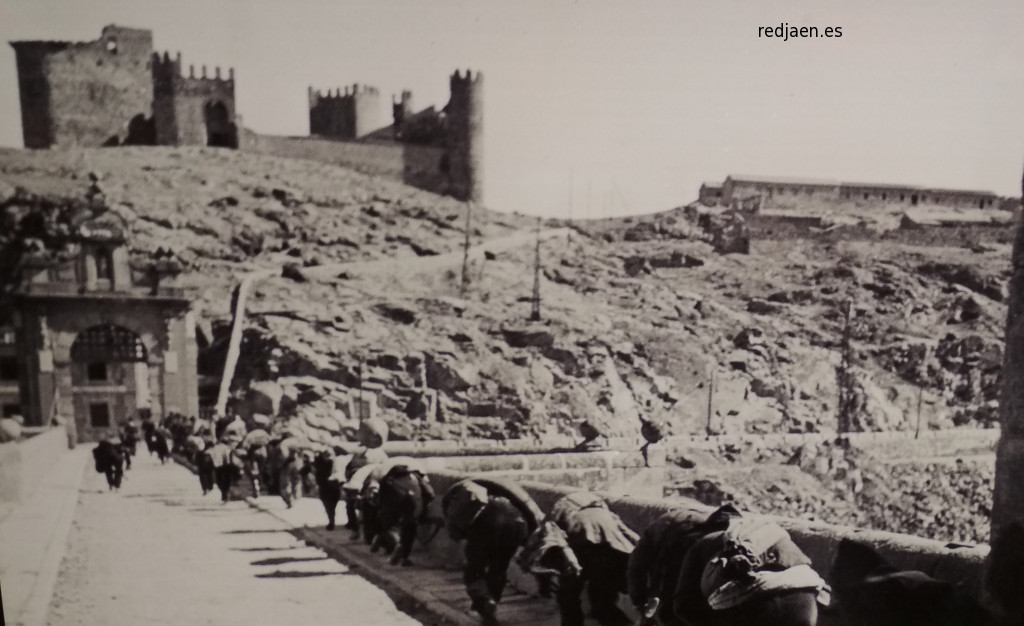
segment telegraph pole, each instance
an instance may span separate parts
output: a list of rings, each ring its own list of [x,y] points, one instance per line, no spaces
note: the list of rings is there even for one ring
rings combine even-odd
[[[841,362],[838,377],[838,399],[837,430],[841,433],[849,432],[850,406],[852,397],[851,370],[851,349],[850,338],[851,334],[850,321],[852,305],[852,300],[846,299],[843,305],[844,325],[841,346]]]
[[[712,435],[712,409],[713,401],[714,379],[714,369],[710,369],[709,374],[708,394],[707,413],[706,434],[709,439]]]
[[[917,405],[917,414],[915,434],[914,438],[916,439],[919,437],[921,428],[921,409],[923,393],[923,383],[919,387],[919,395]]]
[[[540,306],[540,265],[541,261],[540,256],[540,233],[541,219],[538,215],[537,222],[535,253],[535,262],[533,291],[532,304],[531,321],[540,321],[541,317]]]
[[[461,278],[460,295],[464,297],[467,291],[469,279],[468,270],[468,265],[470,241],[471,225],[472,203],[467,201],[466,206],[466,219],[464,245],[464,252]]]
[[[567,236],[567,245],[571,245],[572,235],[573,204],[573,170],[570,168],[569,187],[568,223]]]

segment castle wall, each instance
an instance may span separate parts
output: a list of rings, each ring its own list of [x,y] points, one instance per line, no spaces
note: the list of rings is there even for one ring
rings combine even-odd
[[[282,157],[307,159],[344,167],[369,175],[386,178],[439,194],[447,193],[447,177],[441,167],[444,150],[437,147],[395,143],[354,143],[315,138],[261,135],[244,130],[241,145],[243,150]]]
[[[23,132],[27,148],[117,145],[125,143],[145,143],[147,139],[147,120],[151,113],[153,91],[150,64],[152,36],[150,31],[109,26],[104,28],[100,39],[86,43],[16,42],[12,43],[18,59],[19,83],[22,92]]]

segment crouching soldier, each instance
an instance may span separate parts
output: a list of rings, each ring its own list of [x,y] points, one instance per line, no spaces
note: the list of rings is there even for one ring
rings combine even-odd
[[[617,515],[609,510],[604,500],[590,492],[580,491],[569,494],[556,502],[540,527],[530,537],[518,561],[522,568],[537,575],[543,592],[548,580],[544,577],[554,575],[557,579],[557,596],[562,626],[584,626],[581,594],[587,586],[592,616],[603,626],[624,626],[632,622],[618,606],[619,595],[628,593],[626,573],[630,556],[639,538]]]
[[[223,442],[219,442],[206,451],[209,461],[213,468],[214,479],[218,488],[221,492],[222,498],[222,504],[228,501],[229,492],[234,478],[234,466],[232,460],[232,450],[229,445]]]
[[[453,485],[446,493],[442,500],[445,524],[452,539],[456,541],[465,540],[464,549],[465,562],[463,576],[467,592],[472,602],[472,608],[481,615],[484,625],[497,624],[496,611],[507,582],[507,569],[517,549],[524,543],[531,531],[526,514],[508,496],[489,493],[488,488],[476,481],[467,479]]]
[[[313,462],[313,470],[318,490],[319,498],[324,507],[328,522],[326,529],[330,531],[335,528],[336,507],[341,497],[342,486],[335,473],[335,457],[331,450],[324,450],[317,454]]]
[[[380,482],[377,517],[380,541],[386,552],[391,553],[390,564],[411,565],[409,558],[416,536],[419,522],[425,519],[427,508],[434,498],[434,492],[427,477],[419,469],[406,464],[397,464],[390,468]]]
[[[359,510],[361,506],[361,495],[364,485],[353,481],[354,477],[359,470],[367,466],[384,462],[389,458],[382,448],[388,437],[389,427],[383,420],[373,418],[362,421],[356,436],[363,448],[355,453],[345,468],[345,474],[346,486],[344,490],[347,517],[346,528],[352,531],[354,540],[359,538],[360,527],[359,516]]]
[[[120,488],[124,470],[124,452],[121,445],[121,439],[114,437],[102,439],[93,451],[95,465],[97,472],[104,473],[108,484],[108,490],[115,490]]]

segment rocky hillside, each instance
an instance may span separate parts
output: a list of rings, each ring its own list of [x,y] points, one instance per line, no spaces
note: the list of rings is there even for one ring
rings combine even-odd
[[[224,357],[231,290],[250,271],[269,270],[274,275],[256,283],[235,391],[241,413],[275,413],[325,442],[358,419],[361,393],[403,438],[540,436],[547,432],[574,432],[585,419],[608,435],[638,435],[641,415],[666,422],[673,433],[705,432],[710,391],[714,432],[833,430],[837,403],[836,373],[845,299],[852,299],[857,429],[913,428],[919,407],[927,428],[992,419],[995,414],[1009,252],[1007,248],[914,248],[874,243],[755,242],[750,255],[716,255],[679,210],[636,218],[542,225],[541,322],[530,322],[536,219],[476,209],[471,217],[468,283],[462,281],[465,205],[411,188],[327,165],[212,149],[137,148],[59,152],[0,150],[0,204],[85,195],[90,171],[97,174],[108,206],[133,224],[133,253],[141,257],[170,245],[188,268],[177,281],[195,295],[201,322],[201,370],[213,395]]]

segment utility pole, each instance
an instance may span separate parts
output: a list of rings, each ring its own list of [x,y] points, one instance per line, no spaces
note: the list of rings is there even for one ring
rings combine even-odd
[[[712,435],[712,411],[713,401],[714,379],[714,370],[712,367],[709,372],[708,396],[707,409],[707,413],[706,434],[709,439]]]
[[[468,270],[468,265],[470,241],[471,225],[472,203],[467,201],[466,206],[466,219],[464,245],[464,252],[461,278],[460,295],[464,297],[467,291],[469,279]]]
[[[571,245],[572,237],[573,201],[573,170],[570,168],[569,187],[568,223],[567,236],[567,245]]]
[[[852,395],[851,349],[850,340],[851,331],[850,324],[852,301],[848,298],[843,304],[844,325],[841,346],[841,362],[837,378],[838,394],[837,429],[841,433],[849,432]]]
[[[357,368],[359,387],[359,420],[361,424],[364,419],[364,405],[363,382],[363,368],[362,357],[360,356]]]
[[[533,291],[532,304],[531,321],[540,321],[541,317],[540,306],[540,261],[540,233],[541,219],[538,215],[537,222],[535,254],[535,262]]]
[[[921,409],[923,393],[923,383],[919,387],[919,395],[917,405],[917,414],[915,434],[915,439],[919,438],[921,426]]]

